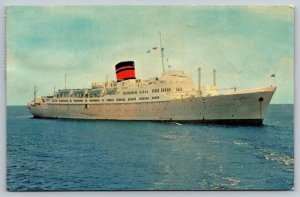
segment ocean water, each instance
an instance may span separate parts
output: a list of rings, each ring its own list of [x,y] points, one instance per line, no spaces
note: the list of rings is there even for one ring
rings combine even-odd
[[[97,121],[46,119],[33,119],[25,106],[8,106],[7,111],[7,189],[11,191],[52,190],[291,190],[294,185],[294,142],[293,105],[270,105],[264,123],[263,127],[210,125],[184,124],[139,121]]]

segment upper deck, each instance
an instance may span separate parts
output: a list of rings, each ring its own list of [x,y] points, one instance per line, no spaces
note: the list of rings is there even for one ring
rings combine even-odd
[[[154,77],[146,80],[136,79],[130,79],[118,82],[114,81],[100,82],[95,82],[91,84],[91,88],[83,89],[63,89],[56,92],[51,96],[41,97],[41,101],[51,104],[59,104],[98,103],[117,103],[146,102],[165,101],[173,99],[187,98],[197,96],[197,91],[190,77],[181,71],[167,71],[159,77]]]

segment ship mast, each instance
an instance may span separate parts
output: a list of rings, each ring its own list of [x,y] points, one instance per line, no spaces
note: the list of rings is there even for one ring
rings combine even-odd
[[[37,90],[36,86],[34,86],[34,103],[36,100],[36,96]]]
[[[201,94],[201,69],[199,66],[198,71],[198,91],[200,97]]]
[[[164,54],[163,56],[164,48],[162,47],[161,38],[161,32],[159,32],[160,38],[160,46],[161,54],[162,68],[163,74],[165,72],[164,63]]]
[[[66,73],[65,75],[65,91],[66,89]]]
[[[216,71],[217,70],[213,69],[213,86],[216,86]]]

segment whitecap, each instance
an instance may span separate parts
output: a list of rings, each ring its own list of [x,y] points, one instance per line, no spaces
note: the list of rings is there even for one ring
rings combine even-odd
[[[238,141],[233,141],[234,144],[239,145],[247,145],[249,143]]]
[[[240,180],[236,178],[232,177],[223,177],[222,179],[229,183],[229,185],[234,186],[238,185],[240,182]]]
[[[214,140],[210,140],[207,142],[214,143],[218,143],[216,144],[220,143],[220,141]]]
[[[277,154],[273,152],[269,153],[271,152],[267,153],[265,151],[264,158],[267,160],[275,161],[286,165],[290,165],[294,164],[294,158],[290,157],[291,156]]]

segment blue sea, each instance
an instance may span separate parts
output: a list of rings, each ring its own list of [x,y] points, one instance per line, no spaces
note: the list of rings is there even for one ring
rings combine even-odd
[[[270,105],[264,121],[264,125],[260,127],[189,124],[137,121],[102,121],[43,119],[33,119],[25,106],[8,106],[7,111],[7,189],[11,191],[62,190],[291,190],[294,186],[294,138],[293,105]]]

